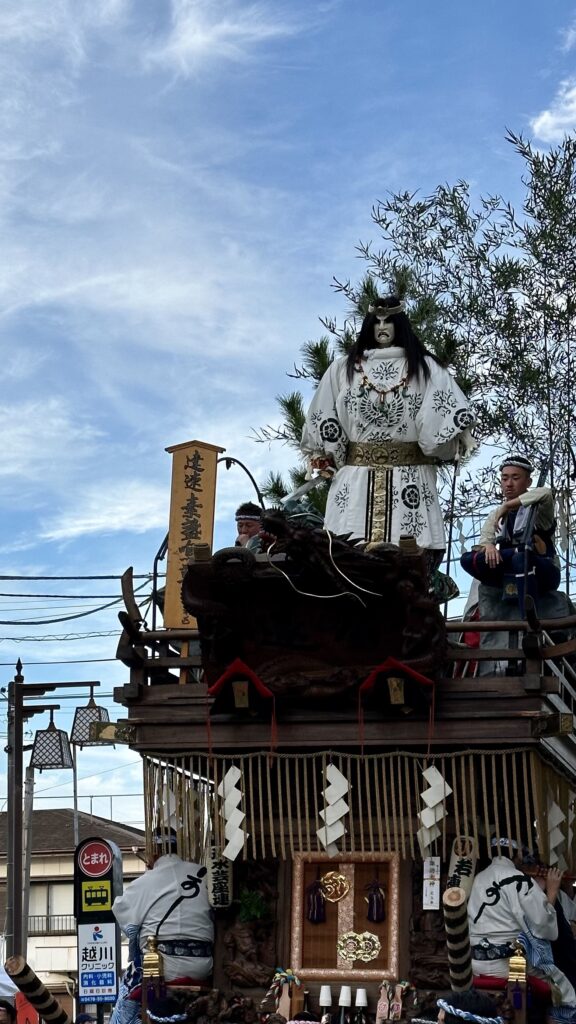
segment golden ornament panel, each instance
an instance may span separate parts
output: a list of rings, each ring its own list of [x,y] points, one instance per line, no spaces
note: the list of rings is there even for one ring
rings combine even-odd
[[[292,899],[291,964],[297,975],[303,979],[333,981],[380,981],[384,979],[395,979],[398,975],[399,917],[399,855],[390,853],[347,853],[331,858],[324,854],[294,854]],[[317,924],[307,918],[307,889],[328,876],[334,878],[337,901],[325,900],[325,920]],[[385,918],[377,923],[368,919],[367,893],[376,881],[384,894]],[[359,956],[350,959],[351,942]],[[357,937],[351,940],[351,932]]]

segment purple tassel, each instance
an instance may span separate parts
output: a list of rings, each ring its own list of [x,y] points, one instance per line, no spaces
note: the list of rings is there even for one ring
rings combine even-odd
[[[307,920],[315,924],[324,923],[326,919],[326,913],[325,898],[321,881],[318,879],[307,887],[306,893],[307,897]]]
[[[512,1001],[514,1009],[518,1010],[522,1009],[522,992],[517,981],[514,987],[512,995]]]
[[[386,917],[385,900],[385,896],[384,891],[377,878],[365,887],[368,892],[367,900],[368,904],[367,918],[369,922],[378,923],[384,921]]]

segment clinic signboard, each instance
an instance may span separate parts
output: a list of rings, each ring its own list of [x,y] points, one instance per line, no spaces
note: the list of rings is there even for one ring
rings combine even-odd
[[[122,858],[119,848],[112,842],[95,837],[79,844],[75,851],[74,874],[74,896],[78,949],[78,998],[81,1003],[114,1002],[118,992],[118,979],[121,968],[120,951],[120,931],[112,912],[112,905],[115,898],[122,893]]]

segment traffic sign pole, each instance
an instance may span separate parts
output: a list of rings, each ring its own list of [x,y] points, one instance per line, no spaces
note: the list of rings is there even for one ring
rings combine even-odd
[[[115,844],[96,837],[84,841],[75,848],[74,895],[78,945],[78,999],[80,1003],[97,1003],[114,1002],[118,992],[118,976],[121,969],[120,948],[120,931],[112,912],[113,901],[122,891],[122,860],[120,851]]]

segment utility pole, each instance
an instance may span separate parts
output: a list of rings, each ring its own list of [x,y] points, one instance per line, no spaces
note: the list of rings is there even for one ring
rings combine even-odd
[[[61,705],[41,705],[25,706],[25,698],[36,698],[60,688],[74,688],[99,685],[99,682],[71,682],[24,684],[21,662],[18,658],[15,676],[8,686],[7,767],[7,813],[8,831],[7,856],[6,958],[17,955],[26,956],[26,945],[27,927],[24,928],[23,885],[24,879],[23,848],[23,753],[25,748],[23,742],[23,723],[35,714],[58,710]],[[31,850],[31,832],[27,838]]]
[[[7,864],[6,953],[8,958],[21,951],[22,885],[14,885],[15,876],[21,875],[18,881],[22,882],[22,759],[21,755],[23,739],[22,726],[22,690],[23,678],[21,674],[22,664],[18,658],[15,675],[8,688],[7,785],[7,817],[8,821]]]
[[[23,852],[24,866],[24,876],[22,910],[22,944],[23,950],[27,950],[29,919],[31,862],[32,846],[32,820],[34,789],[34,768],[30,765],[26,768],[24,784],[24,817],[23,832],[24,848]]]

